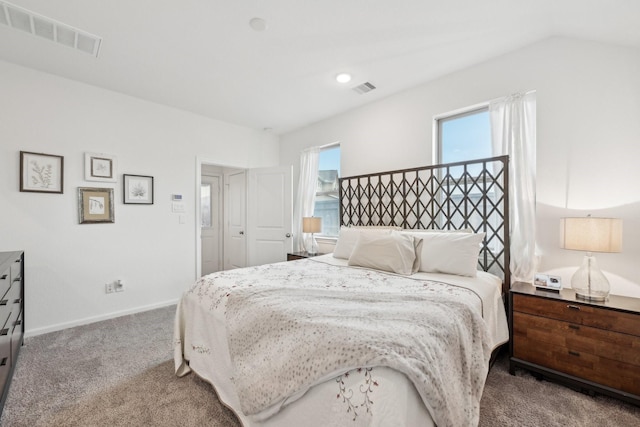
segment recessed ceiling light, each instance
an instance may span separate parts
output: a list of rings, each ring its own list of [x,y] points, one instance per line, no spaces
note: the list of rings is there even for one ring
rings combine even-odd
[[[340,83],[347,83],[350,81],[351,81],[352,76],[350,74],[346,73],[341,73],[336,76],[336,81]]]
[[[256,31],[265,31],[267,28],[267,24],[265,20],[261,18],[255,17],[256,18],[252,18],[249,22],[249,26]]]

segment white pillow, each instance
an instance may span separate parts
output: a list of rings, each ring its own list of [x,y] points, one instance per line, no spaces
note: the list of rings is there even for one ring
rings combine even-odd
[[[361,234],[370,234],[376,236],[390,234],[392,230],[385,228],[358,228],[346,227],[342,226],[340,230],[337,242],[332,257],[345,259],[349,259],[358,239]]]
[[[421,253],[420,270],[424,272],[442,273],[473,277],[477,276],[478,257],[480,249],[480,245],[484,237],[485,233],[450,232],[431,232],[427,233],[423,232],[412,232],[404,230],[402,234],[412,235],[423,239],[423,244]]]
[[[450,230],[428,229],[402,229],[403,232],[416,233],[471,233],[473,232],[472,228],[462,228],[464,229]]]
[[[375,225],[376,226],[357,226],[351,225],[353,226],[348,226],[348,228],[376,230],[395,230],[399,231],[403,228],[399,226],[390,226],[392,225],[387,226],[383,225],[379,226]]]
[[[395,233],[377,235],[373,234],[364,234],[360,235],[348,261],[348,265],[364,267],[387,271],[405,275],[410,275],[418,271],[420,258],[419,253],[422,243],[421,239],[406,235]]]

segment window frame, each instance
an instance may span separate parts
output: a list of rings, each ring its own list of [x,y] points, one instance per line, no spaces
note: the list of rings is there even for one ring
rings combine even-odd
[[[442,147],[442,141],[441,124],[442,122],[464,117],[485,111],[489,112],[489,102],[485,102],[451,111],[433,116],[432,132],[433,130],[432,139],[432,164],[442,164],[443,162],[442,156],[443,152]]]
[[[339,141],[333,143],[327,144],[320,147],[320,152],[328,150],[337,149],[339,150],[339,158],[338,181],[341,175],[340,170],[342,158],[342,154],[341,145]],[[331,240],[336,241],[339,235],[329,235],[325,234],[323,229],[322,233],[317,233],[315,236],[318,241],[322,240],[331,241]],[[337,215],[338,219],[340,215],[340,210],[339,203],[340,205],[339,196],[340,192],[339,187],[337,191],[338,199],[338,208]],[[315,212],[317,200],[314,203],[314,215]],[[316,191],[315,195],[316,199],[318,195],[318,191]],[[338,229],[340,225],[340,221],[338,221]],[[323,226],[324,229],[324,223]]]

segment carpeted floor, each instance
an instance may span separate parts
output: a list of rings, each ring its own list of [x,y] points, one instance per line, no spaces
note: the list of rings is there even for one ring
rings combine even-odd
[[[172,345],[172,329],[175,306],[173,306],[26,339],[20,355],[7,401],[0,422],[1,426],[205,426],[235,427],[239,425],[232,413],[219,403],[211,386],[194,375],[178,378],[173,374]],[[480,427],[514,426],[564,426],[640,426],[640,408],[601,396],[591,397],[546,381],[538,381],[520,370],[515,377],[508,374],[506,360],[503,356],[494,366],[489,376],[482,401]]]

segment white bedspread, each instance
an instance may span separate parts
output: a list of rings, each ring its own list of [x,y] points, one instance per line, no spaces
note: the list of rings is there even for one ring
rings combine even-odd
[[[342,392],[336,396],[351,405],[340,384],[346,371],[359,367],[387,366],[404,373],[412,381],[437,425],[477,425],[479,404],[491,350],[507,340],[506,318],[494,277],[489,275],[480,279],[454,278],[453,286],[440,283],[451,276],[419,274],[410,278],[340,265],[340,261],[326,256],[313,259],[275,264],[214,274],[201,279],[182,298],[176,318],[176,372],[180,375],[189,371],[186,360],[198,359],[198,366],[210,354],[218,352],[210,322],[204,322],[208,312],[226,313],[227,343],[216,342],[218,347],[228,347],[231,357],[225,356],[229,366],[233,366],[233,388],[244,414],[238,414],[245,421],[248,413],[253,420],[264,420],[303,395],[311,386],[336,381]],[[363,369],[365,384],[372,387],[370,370]],[[368,413],[369,393],[364,393],[363,405]],[[195,304],[204,312],[194,312]]]

